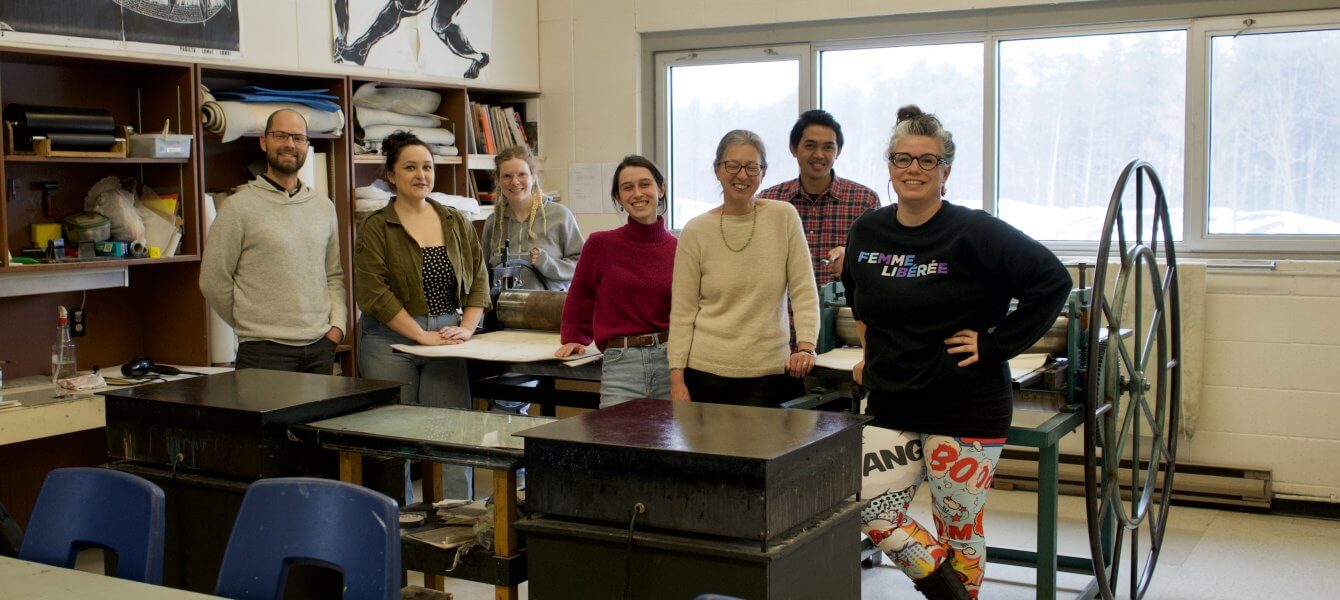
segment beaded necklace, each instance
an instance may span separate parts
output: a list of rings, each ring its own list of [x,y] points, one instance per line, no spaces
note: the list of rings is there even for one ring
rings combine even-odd
[[[744,251],[752,241],[756,229],[757,217],[757,202],[754,202],[750,212],[752,216],[751,229],[749,236],[744,245],[738,249],[732,247],[726,238],[724,227],[725,208],[723,205],[721,217],[719,220],[719,228],[723,243],[731,252],[738,253]]]

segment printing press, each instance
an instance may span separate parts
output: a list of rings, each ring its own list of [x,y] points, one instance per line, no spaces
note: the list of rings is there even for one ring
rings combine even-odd
[[[1086,356],[1084,332],[1088,325],[1088,314],[1093,290],[1086,289],[1087,264],[1076,264],[1080,286],[1072,291],[1055,323],[1036,343],[1019,356],[1023,359],[1010,361],[1014,380],[1014,403],[1016,409],[1047,411],[1077,410],[1082,401],[1080,388]],[[807,396],[784,404],[791,408],[807,408],[826,407],[859,412],[861,393],[859,386],[849,385],[851,368],[864,357],[854,316],[841,282],[831,282],[820,289],[820,330],[817,348],[816,375],[820,384]]]

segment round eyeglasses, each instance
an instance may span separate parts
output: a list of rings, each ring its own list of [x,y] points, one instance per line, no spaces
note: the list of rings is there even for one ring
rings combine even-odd
[[[742,169],[750,176],[756,176],[760,174],[765,167],[757,163],[748,163],[744,164],[734,161],[724,161],[716,164],[721,167],[729,174],[738,174]]]
[[[892,153],[888,158],[893,165],[898,168],[908,168],[915,161],[924,170],[931,170],[941,164],[948,164],[948,162],[944,157],[929,153],[914,157],[907,153]]]

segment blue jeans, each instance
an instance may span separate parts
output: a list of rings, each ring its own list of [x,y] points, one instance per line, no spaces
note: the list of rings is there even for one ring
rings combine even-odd
[[[670,392],[667,344],[660,343],[650,346],[606,349],[603,354],[600,400],[600,409],[638,398],[670,399]]]
[[[430,359],[392,351],[391,344],[416,344],[374,318],[364,314],[360,321],[357,363],[362,378],[401,382],[401,404],[451,408],[471,409],[470,387],[465,361],[461,359]],[[442,465],[443,493],[446,498],[472,498],[472,479],[470,468],[453,465]],[[443,327],[459,325],[460,315],[453,312],[435,316],[415,316],[415,321],[426,331],[434,331]],[[413,496],[406,476],[407,499]]]

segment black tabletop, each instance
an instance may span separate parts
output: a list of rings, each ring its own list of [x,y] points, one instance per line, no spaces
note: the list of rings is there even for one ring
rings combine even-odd
[[[232,412],[258,415],[262,422],[293,423],[330,416],[323,404],[346,404],[351,400],[396,400],[400,384],[384,381],[259,369],[244,369],[235,371],[154,384],[108,390],[102,393],[110,402],[161,403],[172,407],[205,409],[214,412]]]
[[[870,417],[833,412],[749,407],[693,402],[677,402],[665,400],[639,399],[520,432],[515,435],[529,439],[768,460],[774,459],[841,432],[862,426]]]

